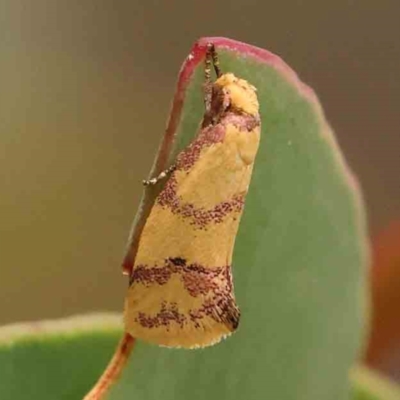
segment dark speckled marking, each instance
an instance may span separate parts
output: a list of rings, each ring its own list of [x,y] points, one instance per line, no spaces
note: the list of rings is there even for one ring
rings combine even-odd
[[[144,313],[140,312],[137,320],[142,326],[151,329],[151,328],[163,326],[167,328],[167,332],[169,330],[169,326],[172,321],[179,324],[181,328],[183,328],[186,318],[183,314],[179,313],[178,307],[176,303],[168,303],[164,301],[161,305],[160,311],[154,316],[149,316]]]
[[[177,196],[177,187],[176,172],[181,171],[188,173],[199,157],[203,149],[216,143],[223,142],[227,123],[237,126],[245,134],[253,129],[260,124],[259,118],[248,115],[239,115],[235,113],[227,113],[223,119],[216,125],[212,125],[202,129],[197,138],[183,151],[179,154],[176,164],[176,169],[171,175],[156,201],[160,206],[169,208],[172,212],[190,220],[190,224],[194,227],[200,229],[206,229],[209,224],[222,223],[227,215],[234,213],[240,213],[243,209],[244,205],[245,193],[239,193],[232,198],[218,204],[211,209],[197,208],[192,204],[182,202],[182,199]]]
[[[155,284],[162,285],[167,283],[173,274],[178,274],[183,282],[184,287],[192,297],[204,296],[204,301],[199,309],[191,309],[187,315],[179,313],[178,303],[163,302],[159,311],[156,315],[152,316],[140,312],[137,319],[138,323],[147,328],[163,326],[168,327],[172,321],[178,323],[181,327],[188,322],[194,324],[196,328],[201,326],[201,320],[206,317],[210,317],[217,322],[227,325],[232,330],[236,329],[238,325],[240,314],[235,302],[233,295],[233,286],[230,266],[217,267],[211,269],[194,263],[187,265],[183,258],[178,257],[165,260],[165,265],[162,267],[148,267],[140,265],[133,269],[132,284],[142,283],[146,288]]]
[[[178,257],[174,258],[166,259],[163,267],[150,267],[143,265],[139,265],[134,268],[132,275],[132,284],[140,283],[147,287],[155,284],[162,285],[166,284],[174,273],[180,275],[185,288],[191,296],[196,297],[200,295],[205,295],[212,291],[218,292],[220,284],[228,287],[228,291],[232,291],[232,286],[230,274],[230,266],[210,268],[206,268],[195,263],[187,265],[183,258]],[[215,279],[219,279],[221,283],[217,283]]]
[[[189,171],[198,159],[202,150],[214,144],[223,142],[225,135],[225,127],[221,125],[211,126],[203,129],[195,140],[184,150],[178,155],[176,165],[177,170]]]
[[[186,264],[186,260],[184,258],[178,257],[174,257],[176,258],[170,258],[166,261],[170,261],[173,265],[178,266],[185,266]]]
[[[222,223],[227,215],[234,213],[238,214],[242,212],[244,205],[245,197],[245,193],[239,193],[230,200],[219,203],[211,209],[207,210],[203,208],[196,208],[193,204],[185,203],[182,204],[176,193],[176,181],[174,176],[172,176],[167,184],[167,186],[157,199],[158,204],[164,207],[169,207],[172,212],[179,215],[184,218],[190,220],[190,224],[199,229],[205,229],[210,224],[215,224]]]

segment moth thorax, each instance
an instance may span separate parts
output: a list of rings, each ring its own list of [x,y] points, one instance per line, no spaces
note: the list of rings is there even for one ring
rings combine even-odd
[[[230,108],[240,112],[255,116],[258,115],[259,109],[259,105],[256,93],[256,88],[247,82],[246,80],[237,78],[233,73],[226,73],[216,80],[214,84],[214,88],[213,92],[217,94],[217,96],[213,96],[213,100],[217,97],[221,106]],[[229,104],[225,103],[229,102]]]

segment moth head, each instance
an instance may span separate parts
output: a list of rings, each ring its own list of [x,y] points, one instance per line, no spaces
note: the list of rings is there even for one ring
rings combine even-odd
[[[233,73],[227,73],[220,76],[214,83],[214,88],[223,93],[223,102],[225,106],[240,112],[255,116],[258,115],[259,105],[256,92],[256,88],[243,79],[237,78]]]

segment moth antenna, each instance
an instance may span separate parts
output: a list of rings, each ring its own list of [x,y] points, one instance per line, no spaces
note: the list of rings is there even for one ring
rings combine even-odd
[[[214,44],[210,42],[207,45],[205,60],[205,72],[204,95],[205,113],[208,114],[211,109],[212,92],[211,71],[211,63],[213,67],[215,72],[218,79],[222,74],[221,69],[220,69],[218,56],[216,52]]]
[[[214,70],[217,77],[218,79],[222,74],[222,72],[220,68],[219,59],[218,55],[215,49],[215,47],[213,43],[209,43],[207,47],[208,47],[208,51],[210,52]]]
[[[207,50],[205,58],[205,66],[204,75],[205,79],[204,86],[204,99],[205,113],[207,114],[209,113],[211,109],[212,91],[211,72],[211,68],[212,58],[211,50],[214,46],[210,43],[207,46]]]
[[[175,167],[177,166],[173,165],[167,169],[162,171],[157,177],[147,180],[143,180],[142,182],[144,186],[152,186],[156,184],[161,180],[164,179],[177,168]]]

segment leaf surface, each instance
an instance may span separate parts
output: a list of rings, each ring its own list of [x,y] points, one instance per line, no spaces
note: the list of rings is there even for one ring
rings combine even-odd
[[[182,68],[167,130],[152,172],[152,176],[172,163],[176,156],[195,137],[203,112],[203,61],[206,43],[211,40],[215,43],[223,70],[232,72],[257,87],[261,110],[262,127],[261,142],[251,185],[234,252],[233,268],[236,297],[242,313],[241,323],[238,331],[222,343],[206,349],[189,351],[161,348],[138,341],[128,366],[110,394],[109,400],[135,399],[146,400],[219,400],[223,399],[344,400],[350,395],[348,372],[357,359],[364,342],[366,326],[366,277],[368,256],[364,212],[356,182],[346,165],[315,95],[280,58],[264,50],[223,38],[204,38],[197,42]],[[81,334],[71,341],[60,336],[40,342],[29,340],[13,348],[0,347],[1,394],[7,393],[5,399],[75,399],[88,390],[106,363],[112,347],[117,342],[116,331],[97,330],[85,336]],[[146,189],[140,213],[136,218],[131,245],[124,263],[125,271],[131,267],[141,229],[159,188]],[[35,396],[23,397],[24,390],[36,386]]]
[[[262,122],[261,142],[252,181],[236,243],[233,262],[235,290],[242,317],[239,331],[218,346],[195,351],[170,350],[139,343],[130,364],[121,381],[112,392],[111,399],[124,399],[129,392],[132,398],[149,399],[250,399],[273,398],[288,400],[347,399],[349,394],[348,371],[355,361],[364,342],[366,323],[366,277],[368,257],[364,212],[357,184],[342,156],[316,96],[280,58],[264,50],[223,38],[205,38],[197,42],[182,68],[168,126],[151,177],[172,163],[179,152],[193,140],[203,114],[203,63],[206,43],[211,40],[216,46],[222,69],[247,80],[257,88]],[[159,188],[148,190],[144,198],[143,214],[137,217],[136,233],[137,237]],[[129,269],[133,256],[126,258],[125,268]]]

